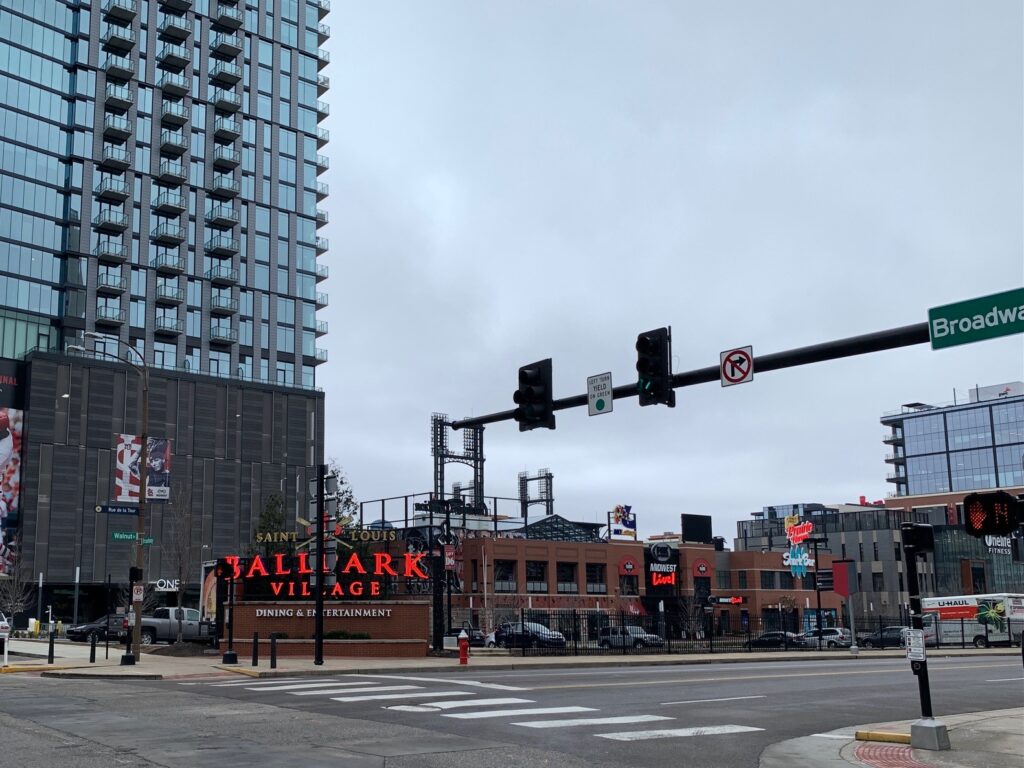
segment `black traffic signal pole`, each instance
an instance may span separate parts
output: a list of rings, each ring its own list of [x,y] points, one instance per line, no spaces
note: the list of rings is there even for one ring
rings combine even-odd
[[[928,322],[922,322],[901,327],[755,357],[753,363],[755,372],[761,373],[852,356],[926,343],[930,340]],[[675,374],[671,377],[673,389],[721,380],[718,365]],[[469,427],[474,427],[514,419],[515,409],[451,422],[450,427],[456,430]],[[553,400],[553,411],[588,405],[588,398],[586,394]],[[636,383],[613,388],[612,394],[614,401],[638,396]]]
[[[903,535],[904,561],[907,567],[908,593],[910,603],[912,628],[916,630],[923,630],[922,604],[919,587],[917,565],[918,547],[906,544],[906,531]],[[912,670],[918,679],[922,718],[932,718],[933,714],[927,665],[927,660],[911,662]]]
[[[324,630],[323,624],[324,604],[323,586],[325,581],[323,570],[325,527],[324,517],[326,513],[325,500],[325,479],[329,469],[326,463],[318,466],[317,475],[316,536],[316,551],[314,568],[316,589],[315,596],[314,653],[314,665],[321,666],[324,662],[323,652]]]

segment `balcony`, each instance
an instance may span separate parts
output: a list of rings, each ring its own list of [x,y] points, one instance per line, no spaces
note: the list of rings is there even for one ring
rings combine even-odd
[[[190,81],[188,77],[177,73],[167,72],[162,75],[156,84],[165,94],[169,94],[180,97],[188,94],[190,90]]]
[[[217,265],[206,271],[205,276],[212,284],[220,286],[229,286],[237,284],[239,275],[238,270],[226,265]]]
[[[100,231],[121,233],[125,231],[129,224],[128,216],[124,212],[116,210],[109,209],[107,210],[102,210],[95,215],[93,219],[93,227]]]
[[[159,0],[159,3],[165,8],[177,12],[184,12],[190,9],[192,4],[190,0]]]
[[[328,350],[323,348],[315,348],[315,359],[320,362],[328,362]]]
[[[323,172],[329,169],[329,159],[326,155],[318,154],[315,161],[317,169],[318,174]]]
[[[219,256],[229,256],[237,254],[239,250],[239,239],[231,237],[227,235],[217,235],[206,241],[205,246],[206,252],[212,255]],[[231,282],[237,282],[237,277]]]
[[[128,260],[129,251],[128,246],[120,242],[112,241],[104,241],[97,244],[93,251],[93,255],[98,259],[111,262],[123,263]]]
[[[209,73],[210,80],[222,85],[231,86],[237,83],[242,78],[242,70],[240,66],[232,62],[224,61],[220,61],[212,67]]]
[[[101,44],[104,49],[108,51],[114,51],[125,52],[130,51],[134,48],[136,37],[132,28],[113,25],[106,25],[106,28],[101,37]]]
[[[325,42],[329,39],[330,35],[330,29],[329,25],[323,23],[319,23],[317,28],[318,38],[318,44],[322,45]]]
[[[212,54],[233,59],[242,51],[242,36],[236,33],[230,33],[228,34],[218,34],[214,37],[210,47]]]
[[[159,333],[173,335],[179,335],[184,332],[184,322],[179,319],[171,317],[161,317],[159,316],[155,318],[154,332]]]
[[[160,136],[160,149],[163,154],[178,157],[185,153],[188,149],[188,138],[182,133],[176,131],[162,130]]]
[[[191,34],[191,27],[186,18],[172,15],[164,15],[157,28],[158,35],[165,40],[186,41]]]
[[[167,222],[163,222],[155,227],[151,232],[151,240],[158,243],[166,245],[177,245],[183,242],[186,236],[186,231],[184,227],[180,225]]]
[[[907,482],[907,478],[906,474],[896,473],[888,474],[885,481],[899,484]]]
[[[171,69],[175,71],[179,71],[185,68],[190,61],[190,55],[189,50],[186,46],[173,44],[166,44],[160,50],[157,55],[158,64],[165,69]]]
[[[236,112],[240,109],[242,101],[241,96],[233,91],[222,89],[215,89],[209,97],[216,109],[226,112],[232,113]]]
[[[177,286],[172,284],[158,282],[156,286],[155,298],[158,302],[173,305],[179,305],[184,302],[185,295],[185,291]]]
[[[212,15],[213,23],[224,28],[237,29],[243,24],[243,12],[236,8],[226,5],[220,1]]]
[[[325,292],[317,292],[315,301],[317,308],[323,308],[327,306],[329,302],[328,294]]]
[[[313,0],[312,4],[316,6],[318,10],[318,19],[321,19],[329,13],[331,8],[330,1],[328,0]]]
[[[318,75],[317,78],[318,96],[322,96],[330,87],[330,78],[325,75]]]
[[[240,191],[240,182],[231,177],[221,176],[215,176],[209,190],[212,195],[225,199],[230,199],[236,197]]]
[[[318,253],[326,252],[329,248],[329,239],[321,237],[317,237],[315,240],[315,246]]]
[[[99,163],[102,168],[106,170],[121,171],[127,170],[131,165],[132,161],[132,153],[125,149],[120,147],[104,145]]]
[[[98,306],[96,310],[96,322],[114,325],[121,325],[125,322],[126,316],[126,311],[117,307],[103,306]]]
[[[104,273],[100,272],[97,278],[97,293],[108,295],[120,295],[126,290],[127,284],[127,279],[116,273]]]
[[[236,168],[240,163],[241,157],[241,153],[229,146],[218,145],[214,147],[213,156],[213,164],[215,168],[227,170]]]
[[[128,57],[113,55],[108,55],[105,59],[102,68],[108,78],[113,78],[123,80],[129,80],[134,77],[136,71],[134,62]]]
[[[186,262],[183,256],[176,253],[161,253],[155,257],[152,263],[153,266],[158,273],[175,275],[184,273],[186,266]]]
[[[330,108],[328,103],[317,99],[316,105],[316,109],[318,116],[318,121],[323,119],[329,115]]]
[[[214,123],[214,133],[216,138],[233,140],[239,138],[241,131],[241,123],[231,118],[216,117]]]
[[[160,163],[156,176],[161,182],[169,184],[181,184],[187,179],[187,172],[185,167],[182,163],[166,160]]]
[[[329,269],[328,265],[324,264],[316,264],[316,281],[319,282],[326,280],[329,276]]]
[[[171,191],[167,191],[157,196],[152,205],[154,210],[163,215],[180,215],[186,208],[186,201],[185,196],[180,193]]]
[[[131,136],[133,128],[132,123],[126,118],[122,116],[108,114],[104,116],[103,135],[105,139],[113,141],[122,142],[126,140]]]
[[[883,443],[890,445],[902,445],[904,441],[902,433],[886,433],[883,437]]]
[[[330,139],[330,133],[328,129],[321,127],[317,127],[317,135],[318,149],[323,147]]]
[[[238,336],[238,330],[229,327],[217,326],[212,326],[210,330],[210,342],[226,344],[237,342]]]
[[[327,224],[329,220],[329,216],[327,210],[317,208],[316,211],[316,226],[319,227],[323,226]]]
[[[316,192],[318,201],[325,198],[329,195],[329,187],[325,182],[321,182],[317,184]]]
[[[239,300],[226,296],[212,295],[210,309],[212,315],[225,316],[230,316],[238,313],[239,307]]]
[[[125,180],[118,178],[113,178],[110,177],[101,179],[100,183],[95,187],[94,192],[97,198],[106,201],[111,201],[122,202],[127,199],[130,193],[129,187]]]
[[[129,22],[133,21],[137,13],[137,4],[135,0],[107,0],[103,5],[103,13],[106,19],[110,19],[117,20],[121,22]]]
[[[316,330],[315,332],[317,337],[319,337],[328,334],[328,321],[318,321],[316,325]]]
[[[330,63],[330,55],[328,51],[324,49],[318,49],[316,53],[318,61],[318,69],[322,69]]]
[[[161,120],[166,124],[180,126],[189,122],[190,118],[190,107],[181,102],[168,101],[164,101],[161,108]]]
[[[119,85],[107,82],[104,93],[104,103],[105,107],[119,111],[126,111],[131,107],[134,101],[134,97],[130,88],[126,85]]]
[[[206,212],[205,220],[209,224],[218,227],[229,227],[239,224],[239,212],[229,205],[219,205]]]

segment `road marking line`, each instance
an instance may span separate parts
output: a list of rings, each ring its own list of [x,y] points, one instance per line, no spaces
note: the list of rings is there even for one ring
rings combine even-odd
[[[766,695],[753,695],[749,696],[745,696],[721,698],[667,702],[662,703],[662,705],[675,705],[701,703],[719,702],[752,699],[766,698]]]
[[[462,719],[476,719],[512,716],[522,716],[554,714],[562,714],[599,711],[593,708],[574,706],[558,707],[528,709],[506,710],[446,714],[442,717]]]
[[[819,733],[817,734],[812,734],[813,737],[828,738],[833,739],[852,740],[856,739],[854,734],[833,734]]]
[[[1009,678],[990,680],[985,681],[987,682],[997,682],[1016,681],[1020,681],[1024,680],[1024,677],[1017,677],[1013,678]]]
[[[442,691],[438,692],[427,692],[360,696],[333,697],[332,700],[340,702],[352,702],[407,699],[446,696],[464,696],[468,693],[464,691]],[[406,687],[418,687],[416,686],[396,686],[389,688],[380,688],[375,690],[391,690]]]
[[[295,691],[303,689],[310,689],[357,685],[357,683],[348,683],[332,680],[333,681],[306,683],[297,683],[282,685],[256,686],[248,686],[245,690],[278,692],[281,691]]]
[[[621,741],[635,741],[651,739],[685,737],[762,731],[765,729],[760,728],[736,725],[722,725],[676,729],[641,731],[631,731],[594,735],[600,738]]]
[[[289,695],[302,696],[319,696],[337,694],[368,693],[387,691],[414,690],[422,689],[422,686],[408,685],[396,685],[394,686],[377,686],[357,688],[340,688],[324,689],[308,691],[291,691]]]
[[[512,704],[535,703],[535,701],[521,698],[494,698],[492,699],[469,699],[457,701],[433,702],[425,703],[421,706],[435,708],[440,710],[458,708],[470,706],[498,706]]]
[[[637,715],[635,716],[618,716],[598,718],[588,718],[557,720],[531,721],[511,723],[511,725],[533,728],[556,728],[582,726],[639,723],[670,720],[675,718],[652,715]]]
[[[261,682],[252,680],[247,680],[243,682],[213,683],[204,683],[213,687],[240,687],[258,685],[277,685],[294,682],[299,682],[301,678],[274,678],[276,679]]]
[[[366,673],[357,673],[349,676],[354,677],[366,677],[401,680],[407,680],[421,682],[434,682],[446,685],[461,685],[499,690],[519,691],[524,690],[529,690],[528,688],[492,683],[488,683],[472,680],[465,680],[438,678],[394,675],[377,675]]]

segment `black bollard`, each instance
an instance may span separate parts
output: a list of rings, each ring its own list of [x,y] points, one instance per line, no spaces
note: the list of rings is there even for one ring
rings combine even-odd
[[[55,636],[55,632],[51,629],[49,634],[48,655],[48,659],[47,663],[51,665],[54,663],[54,652]]]
[[[258,631],[253,633],[252,650],[252,667],[258,667],[259,659],[259,652],[258,648],[259,640],[259,635]]]
[[[96,636],[93,632],[90,636],[90,656],[89,663],[92,664],[96,662]]]
[[[271,634],[270,643],[270,669],[276,669],[277,665],[277,637]]]

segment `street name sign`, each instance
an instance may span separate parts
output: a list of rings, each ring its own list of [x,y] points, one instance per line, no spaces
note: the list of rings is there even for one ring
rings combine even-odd
[[[134,542],[137,538],[136,532],[128,531],[112,531],[111,534],[112,541],[127,541]]]
[[[588,415],[591,416],[609,413],[613,410],[612,380],[611,372],[591,376],[587,378],[588,401]]]
[[[749,382],[753,380],[754,371],[752,345],[727,351],[720,353],[720,375],[721,387],[730,386]]]
[[[928,316],[929,333],[932,349],[940,349],[1024,332],[1024,287],[1000,293],[929,309]]]
[[[122,515],[137,516],[139,512],[137,507],[133,506],[113,504],[95,505],[95,512],[98,514],[109,514]]]
[[[920,629],[910,629],[906,631],[906,650],[907,658],[912,661],[925,661],[926,657],[924,631]]]

